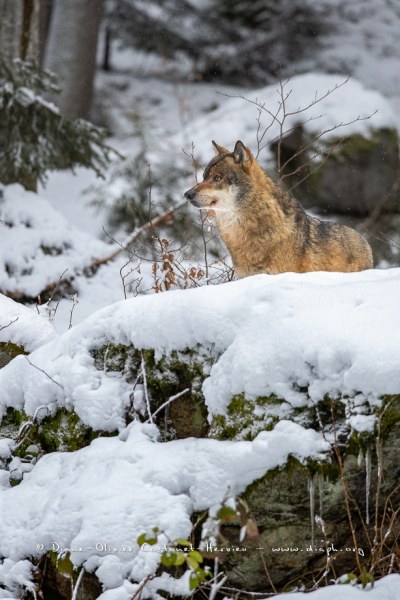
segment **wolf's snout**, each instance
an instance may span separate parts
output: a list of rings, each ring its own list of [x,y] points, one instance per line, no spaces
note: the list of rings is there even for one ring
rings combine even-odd
[[[188,200],[190,201],[193,200],[196,194],[196,190],[193,188],[190,189],[184,193],[184,197]]]

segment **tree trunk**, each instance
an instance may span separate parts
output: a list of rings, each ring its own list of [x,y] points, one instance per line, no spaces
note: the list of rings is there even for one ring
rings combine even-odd
[[[103,0],[54,0],[48,41],[44,66],[58,74],[62,90],[61,94],[54,99],[63,114],[71,119],[88,117],[91,105],[93,84],[96,62],[96,54],[99,28],[103,12]]]
[[[18,58],[38,64],[40,60],[39,35],[41,8],[44,0],[0,0],[0,55],[8,66],[11,66],[13,59]]]
[[[23,5],[21,1],[11,0],[0,0],[0,56],[5,62],[10,67],[12,60],[20,56],[20,36],[22,25],[23,10]]]

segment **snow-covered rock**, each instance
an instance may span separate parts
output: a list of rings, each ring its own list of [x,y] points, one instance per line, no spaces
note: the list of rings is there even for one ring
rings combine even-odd
[[[34,309],[28,308],[0,294],[0,344],[10,342],[16,346],[20,346],[26,351],[30,353],[42,345],[54,339],[57,335],[51,323]]]
[[[40,369],[34,369],[24,358],[18,358],[0,372],[2,413],[10,406],[33,415],[39,406],[45,404],[53,411],[63,407],[75,411],[86,426],[101,430],[112,431],[125,426],[125,417],[131,402],[132,383],[119,372],[102,370],[95,362],[96,351],[112,344],[131,346],[138,351],[152,349],[156,360],[175,351],[200,348],[211,354],[213,365],[203,384],[203,393],[210,417],[225,414],[232,398],[242,394],[250,403],[259,397],[274,396],[284,401],[278,417],[323,399],[325,395],[345,397],[353,408],[348,414],[372,414],[382,395],[400,392],[400,373],[398,367],[400,340],[395,333],[400,326],[396,300],[400,292],[400,277],[398,268],[384,271],[368,271],[350,274],[329,273],[283,274],[275,276],[261,275],[227,284],[139,297],[104,308],[70,331],[32,353],[29,360]]]
[[[107,255],[110,251],[110,246],[69,224],[67,220],[51,207],[50,203],[36,194],[25,190],[18,184],[0,188],[0,212],[1,226],[0,247],[0,291],[15,298],[35,298],[50,286],[54,289],[60,279],[70,281],[86,267],[90,266],[94,259]]]

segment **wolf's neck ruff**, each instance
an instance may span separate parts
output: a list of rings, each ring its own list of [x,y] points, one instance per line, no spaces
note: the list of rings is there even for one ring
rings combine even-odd
[[[289,271],[299,272],[323,270],[328,271],[357,271],[373,267],[372,252],[367,242],[355,231],[349,227],[323,222],[308,216],[298,202],[270,179],[254,158],[250,150],[238,140],[232,153],[213,142],[217,155],[205,168],[203,181],[186,192],[185,196],[196,208],[215,211],[216,225],[232,257],[235,270],[239,277],[260,273],[279,273]]]

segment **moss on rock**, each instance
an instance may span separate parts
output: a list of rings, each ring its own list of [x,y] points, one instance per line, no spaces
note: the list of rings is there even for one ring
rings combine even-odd
[[[225,415],[220,414],[213,416],[210,428],[210,437],[222,440],[227,439],[240,439],[249,440],[253,439],[260,431],[272,429],[274,425],[278,420],[279,407],[285,402],[272,395],[263,397],[259,397],[254,400],[250,400],[245,398],[244,394],[238,394],[233,397],[229,403]]]
[[[0,368],[2,368],[7,364],[14,358],[19,355],[24,354],[24,355],[29,354],[25,350],[23,346],[15,344],[11,342],[0,342]]]
[[[381,199],[391,190],[400,176],[400,168],[398,159],[399,147],[398,132],[393,128],[370,129],[367,134],[354,133],[345,139],[331,137],[328,141],[319,140],[317,147],[313,143],[312,137],[301,128],[296,128],[295,132],[287,136],[279,146],[284,162],[289,161],[286,180],[296,196],[306,208],[317,208],[323,211],[364,216],[370,213]],[[400,205],[399,193],[390,195],[384,208],[389,211],[399,211]],[[299,169],[316,152],[320,157],[319,163],[312,161],[309,165]],[[307,157],[302,155],[301,148],[310,148]]]
[[[199,345],[192,349],[175,350],[160,357],[151,349],[140,350],[128,345],[108,343],[91,351],[97,368],[106,372],[120,373],[128,383],[140,382],[143,386],[142,361],[145,369],[147,390],[152,413],[156,412],[167,400],[188,388],[187,393],[173,402],[157,416],[156,421],[162,432],[165,439],[175,438],[196,437],[204,437],[208,432],[207,413],[202,392],[202,385],[205,378],[208,374],[215,357],[211,349],[204,349]],[[144,414],[144,418],[148,418],[148,414]],[[128,422],[131,417],[127,414]]]
[[[89,445],[92,440],[99,435],[99,433],[84,425],[80,420],[76,413],[60,408],[54,416],[48,416],[35,426],[35,429],[31,437],[38,443],[45,453],[57,451],[74,451]]]

